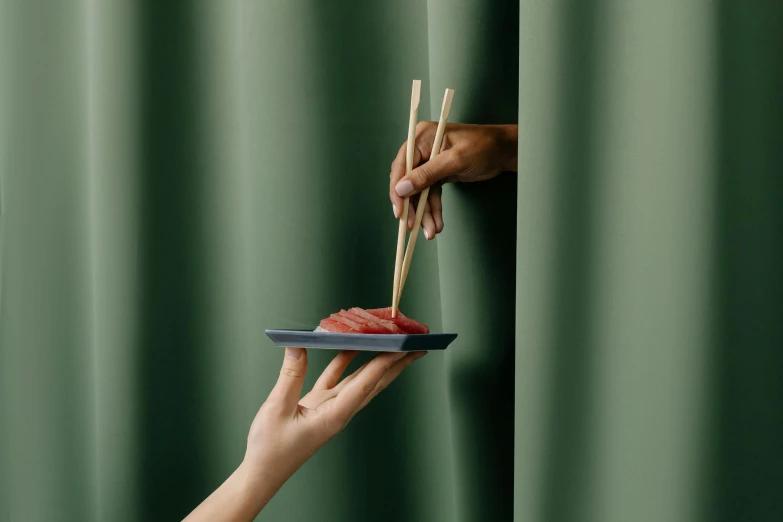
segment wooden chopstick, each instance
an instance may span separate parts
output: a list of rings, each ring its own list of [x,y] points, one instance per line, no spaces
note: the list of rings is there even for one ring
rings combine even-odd
[[[415,223],[410,235],[403,262],[402,271],[399,288],[393,310],[397,309],[404,285],[406,281],[416,243],[417,238],[423,215],[425,209],[430,188],[429,187],[420,192],[418,207],[417,205]],[[442,108],[430,158],[430,161],[439,154],[454,93],[454,90],[446,88]]]
[[[400,282],[402,270],[404,248],[409,208],[409,198],[405,197],[402,213],[399,224],[395,265],[392,310],[392,318],[396,317],[399,299]],[[406,175],[410,173],[413,169],[417,119],[417,115],[420,102],[421,80],[413,80],[411,98],[407,144],[406,155]]]

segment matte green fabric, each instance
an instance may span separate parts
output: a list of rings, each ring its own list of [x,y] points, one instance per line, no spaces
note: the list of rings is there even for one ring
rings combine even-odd
[[[520,123],[519,176],[504,175],[486,184],[445,187],[445,232],[433,243],[419,242],[401,307],[436,330],[459,332],[457,343],[418,362],[292,477],[258,519],[282,521],[611,521],[783,520],[783,270],[781,185],[783,129],[783,13],[778,3],[500,0],[264,1],[0,0],[0,521],[177,521],[209,494],[241,460],[249,423],[276,379],[282,355],[262,334],[265,327],[311,328],[323,316],[342,307],[389,305],[396,233],[387,194],[389,164],[405,136],[411,79],[423,79],[422,117],[437,118],[444,88],[456,89],[451,121]],[[333,354],[310,351],[311,383]]]
[[[783,99],[780,88],[783,83],[783,9],[780,2],[623,1],[548,2],[522,1],[520,16],[520,145],[519,154],[515,489],[516,521],[770,521],[783,519],[783,238]]]
[[[0,328],[3,397],[0,520],[177,520],[196,506],[240,463],[250,422],[275,381],[283,355],[264,335],[263,328],[312,328],[327,314],[347,306],[380,307],[390,303],[397,226],[388,199],[388,168],[406,134],[411,79],[424,81],[420,118],[437,118],[445,87],[457,89],[451,121],[516,121],[518,5],[512,1],[470,2],[382,1],[167,2],[162,1],[0,2],[0,64],[2,229],[2,290]],[[461,337],[446,353],[433,353],[415,365],[309,462],[278,493],[260,517],[267,520],[474,520],[483,516],[508,520],[512,512],[514,193],[512,177],[505,182],[504,226],[487,232],[481,210],[502,187],[445,195],[447,233],[434,243],[419,242],[401,308],[436,331],[455,330]],[[310,352],[310,385],[334,353]],[[481,286],[485,265],[491,262],[498,271]]]

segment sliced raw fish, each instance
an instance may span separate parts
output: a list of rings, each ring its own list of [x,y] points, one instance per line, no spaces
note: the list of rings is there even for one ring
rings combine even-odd
[[[402,334],[406,333],[405,331],[392,321],[381,318],[369,313],[367,311],[360,308],[352,308],[348,311],[357,315],[368,321],[374,322],[388,329],[386,333]]]
[[[362,329],[360,330],[362,333],[377,334],[386,334],[391,332],[386,327],[376,322],[364,318],[349,311],[342,310],[338,313],[341,316],[351,320],[360,325]]]
[[[344,309],[337,313],[332,314],[327,318],[322,320],[316,331],[358,334],[429,334],[429,328],[424,324],[407,317],[398,311],[397,317],[391,319],[391,308],[383,308],[367,310],[355,307],[348,310]]]
[[[327,332],[338,333],[361,333],[348,326],[343,323],[329,319],[323,319],[320,323],[320,328]]]
[[[409,318],[404,315],[398,310],[396,318],[392,318],[392,311],[391,306],[387,308],[373,309],[367,310],[368,313],[381,319],[389,321],[394,321],[395,324],[407,333],[412,334],[429,334],[429,328],[424,324]]]
[[[362,324],[348,317],[338,313],[339,314],[331,314],[330,319],[334,321],[339,322],[346,325],[357,332],[362,333],[375,333],[375,328]]]

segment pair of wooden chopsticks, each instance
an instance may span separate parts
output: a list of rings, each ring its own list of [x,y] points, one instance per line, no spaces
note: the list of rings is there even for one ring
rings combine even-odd
[[[429,186],[420,193],[416,214],[415,223],[412,230],[403,257],[403,248],[406,233],[409,208],[409,198],[405,197],[403,209],[399,224],[394,279],[392,317],[396,317],[402,292],[409,270],[429,192]],[[406,176],[413,170],[414,154],[418,108],[420,102],[421,80],[413,80],[411,103],[406,154]],[[430,157],[431,161],[439,154],[454,93],[454,90],[446,88],[442,108]]]

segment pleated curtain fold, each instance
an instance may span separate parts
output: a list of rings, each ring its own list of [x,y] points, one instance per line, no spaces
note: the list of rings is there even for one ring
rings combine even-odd
[[[406,134],[411,79],[424,82],[420,118],[437,119],[444,88],[456,89],[450,122],[519,124],[519,174],[444,188],[444,232],[433,242],[419,242],[401,306],[406,314],[460,337],[445,353],[432,353],[412,367],[294,475],[259,516],[260,521],[614,521],[779,520],[783,515],[783,328],[783,207],[780,203],[783,141],[783,11],[777,3],[499,0],[265,1],[0,1],[0,521],[121,521],[182,519],[240,463],[251,420],[276,380],[283,353],[264,336],[264,328],[309,328],[339,308],[390,305],[397,227],[388,198],[388,168]],[[311,351],[309,385],[332,355]]]

